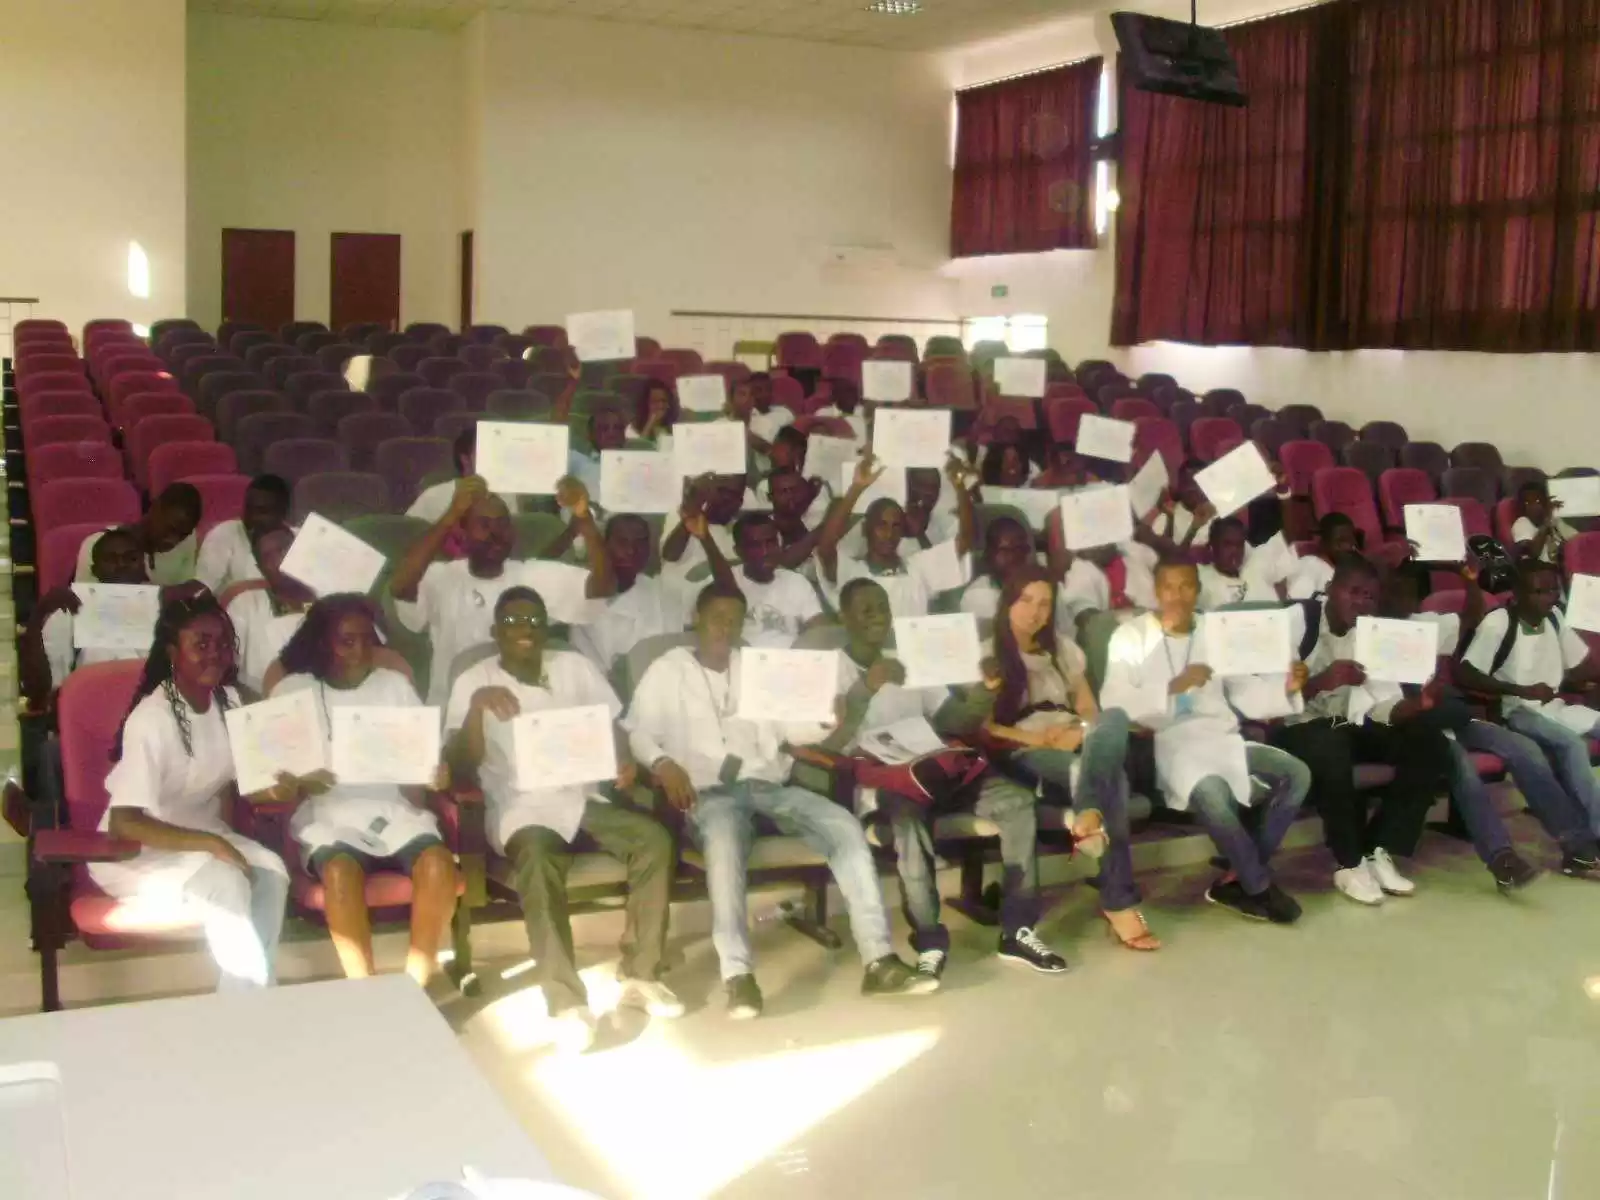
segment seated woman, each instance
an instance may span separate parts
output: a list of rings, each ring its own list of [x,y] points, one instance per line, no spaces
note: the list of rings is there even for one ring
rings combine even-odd
[[[240,700],[224,683],[234,666],[234,632],[225,614],[208,591],[164,604],[133,703],[118,734],[106,783],[109,800],[101,830],[140,844],[140,852],[129,861],[91,864],[90,878],[111,897],[198,920],[221,974],[219,990],[269,986],[288,893],[288,875],[278,855],[227,827],[224,806],[232,798],[234,765],[223,714]]]
[[[627,438],[650,442],[658,452],[671,454],[673,447],[672,430],[679,417],[679,405],[673,389],[659,379],[651,378],[637,401],[633,418],[627,430]]]
[[[986,448],[981,459],[980,472],[983,485],[988,487],[1019,488],[1026,486],[1032,473],[1032,467],[1021,445],[1015,442],[993,442]]]
[[[374,972],[371,924],[365,897],[366,875],[379,870],[401,870],[412,878],[411,932],[406,971],[419,985],[425,985],[434,971],[439,945],[457,897],[454,858],[441,839],[435,819],[423,805],[422,789],[386,784],[353,784],[334,780],[298,781],[304,798],[291,821],[291,832],[301,848],[307,872],[324,883],[327,925],[347,978],[367,977]],[[314,603],[280,655],[285,675],[272,690],[274,696],[315,689],[331,749],[332,707],[416,707],[421,702],[405,674],[379,664],[381,621],[376,607],[364,595],[334,594]]]
[[[265,694],[266,672],[302,621],[316,598],[310,588],[281,572],[281,565],[296,535],[292,529],[280,526],[259,532],[251,542],[262,578],[259,582],[232,589],[225,608],[238,637],[238,684],[256,698]]]
[[[994,704],[981,729],[1001,768],[1029,784],[1042,785],[1047,799],[1075,804],[1075,832],[1085,840],[1101,829],[1108,839],[1098,879],[1102,912],[1114,937],[1131,950],[1153,951],[1161,946],[1138,909],[1139,893],[1133,879],[1125,763],[1129,731],[1129,720],[1120,709],[1100,711],[1088,681],[1083,651],[1069,638],[1059,636],[1055,625],[1056,587],[1047,572],[1028,567],[1013,573],[1002,586],[990,657],[984,662],[985,682]],[[1076,786],[1071,775],[1078,766]]]

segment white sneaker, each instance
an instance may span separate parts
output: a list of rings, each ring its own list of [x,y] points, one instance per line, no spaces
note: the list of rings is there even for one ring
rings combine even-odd
[[[1334,874],[1334,883],[1337,889],[1351,899],[1363,904],[1374,906],[1381,904],[1385,894],[1365,862],[1356,867],[1337,869]]]
[[[597,1037],[597,1021],[592,1012],[585,1006],[579,1005],[565,1010],[551,1018],[553,1030],[552,1042],[565,1054],[580,1055],[592,1047]]]
[[[654,1018],[671,1019],[682,1017],[686,1010],[684,1003],[661,981],[634,978],[624,978],[618,1004],[622,1006],[641,1008]]]
[[[1411,896],[1417,889],[1413,882],[1401,875],[1388,851],[1379,846],[1366,861],[1366,865],[1373,876],[1375,881],[1385,894],[1400,896]]]

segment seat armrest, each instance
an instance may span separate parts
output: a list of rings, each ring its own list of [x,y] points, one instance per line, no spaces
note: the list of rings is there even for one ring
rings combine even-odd
[[[46,864],[62,864],[128,861],[137,856],[141,848],[137,842],[96,831],[83,831],[63,829],[48,829],[35,832],[32,841],[32,854],[34,861]]]
[[[488,851],[486,832],[486,814],[484,796],[480,788],[458,784],[447,790],[429,790],[426,794],[427,804],[439,821],[444,840],[457,857],[465,887],[463,902],[470,908],[482,907],[488,903],[486,871]]]

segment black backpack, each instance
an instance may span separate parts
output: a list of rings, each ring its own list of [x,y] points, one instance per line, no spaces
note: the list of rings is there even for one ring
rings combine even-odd
[[[1304,616],[1304,630],[1298,653],[1298,661],[1307,662],[1320,637],[1320,630],[1323,608],[1322,599],[1312,598],[1297,602]]]
[[[1484,592],[1493,594],[1511,591],[1515,585],[1515,561],[1498,540],[1488,536],[1477,535],[1467,538],[1467,547],[1481,564],[1477,583]]]

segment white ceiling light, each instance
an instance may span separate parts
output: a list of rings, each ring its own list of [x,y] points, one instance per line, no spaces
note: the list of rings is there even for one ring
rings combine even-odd
[[[919,0],[873,0],[865,6],[867,11],[883,15],[897,16],[902,15],[910,15],[920,12],[923,7]]]

